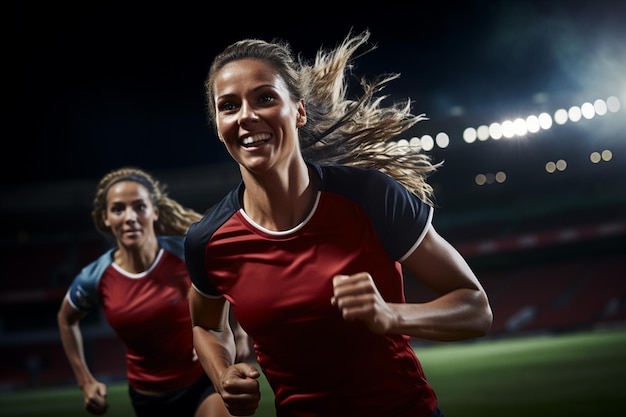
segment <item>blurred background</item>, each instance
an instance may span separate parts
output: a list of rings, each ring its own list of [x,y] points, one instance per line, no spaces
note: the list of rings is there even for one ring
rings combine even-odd
[[[31,3],[10,1],[5,5],[4,79],[5,97],[0,185],[1,261],[6,267],[0,282],[0,389],[75,383],[60,346],[55,317],[68,285],[79,270],[106,249],[107,243],[93,228],[90,213],[97,180],[110,170],[129,164],[148,170],[169,187],[171,198],[203,212],[239,181],[239,171],[208,126],[203,85],[212,57],[229,43],[244,37],[282,38],[310,60],[320,46],[332,48],[351,31],[370,30],[377,49],[356,60],[354,73],[361,77],[394,72],[402,75],[384,90],[389,102],[411,98],[414,112],[428,118],[394,141],[404,153],[420,149],[445,165],[430,178],[436,192],[435,226],[469,261],[489,293],[496,318],[489,338],[545,334],[591,328],[623,326],[626,318],[626,120],[626,1],[531,1],[511,0],[362,5],[340,12],[327,5],[307,4],[249,6],[237,3],[235,11],[206,4]],[[94,315],[83,326],[87,351],[95,373],[104,378],[124,379],[123,349],[102,318]],[[407,297],[416,300],[427,299],[428,292],[407,279]]]

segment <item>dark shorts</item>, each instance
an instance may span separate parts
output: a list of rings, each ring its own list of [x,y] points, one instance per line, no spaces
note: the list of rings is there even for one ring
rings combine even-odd
[[[146,395],[139,393],[129,386],[129,395],[137,417],[173,416],[180,417],[193,417],[197,408],[205,398],[216,392],[209,378],[204,374],[200,379],[190,386],[174,392],[162,395],[154,396]]]
[[[444,413],[438,408],[436,408],[432,414],[428,417],[445,417]]]

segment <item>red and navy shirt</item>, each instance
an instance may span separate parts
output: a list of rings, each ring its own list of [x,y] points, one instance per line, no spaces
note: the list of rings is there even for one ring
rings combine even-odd
[[[331,304],[333,276],[367,272],[371,274],[380,293],[387,302],[405,303],[402,269],[400,264],[421,242],[432,220],[432,208],[388,176],[378,171],[344,166],[323,166],[311,164],[321,179],[315,206],[306,219],[291,230],[275,232],[263,228],[247,217],[240,204],[243,184],[233,190],[197,223],[189,229],[185,242],[185,258],[194,288],[207,296],[223,296],[229,301],[238,320],[254,341],[258,362],[274,392],[277,415],[302,416],[330,415],[348,417],[429,416],[436,406],[436,397],[410,344],[410,337],[402,335],[375,335],[361,322],[349,322],[343,319],[339,309]]]
[[[183,246],[184,237],[167,237],[159,236],[160,250],[154,263],[147,271],[137,274],[128,273],[115,264],[112,256],[115,248],[109,250],[82,270],[73,281],[67,293],[70,303],[77,309],[85,311],[101,308],[109,324],[123,342],[126,348],[127,378],[130,386],[137,389],[150,391],[169,392],[191,385],[204,373],[199,361],[194,359],[192,329],[189,311],[188,293],[191,283],[184,261]]]

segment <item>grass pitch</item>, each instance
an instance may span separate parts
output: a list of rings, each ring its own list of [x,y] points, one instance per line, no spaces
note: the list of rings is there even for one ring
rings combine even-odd
[[[536,336],[496,340],[482,339],[460,343],[416,345],[415,349],[429,380],[438,394],[441,408],[448,417],[506,417],[553,416],[586,417],[593,415],[622,416],[626,407],[626,352],[626,328],[549,336]],[[64,386],[6,392],[0,392],[0,416],[13,417],[81,417],[91,416],[82,407],[82,396],[75,386]],[[109,385],[110,410],[105,417],[130,417],[134,415],[128,398],[126,384],[124,380]],[[273,396],[266,380],[261,377],[262,402],[255,416],[274,417]]]

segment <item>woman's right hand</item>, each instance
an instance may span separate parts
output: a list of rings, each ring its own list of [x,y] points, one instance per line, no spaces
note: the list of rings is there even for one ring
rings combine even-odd
[[[85,408],[89,413],[96,415],[101,415],[107,412],[109,405],[107,399],[107,389],[106,385],[97,381],[93,381],[84,385],[81,389],[83,393]]]
[[[233,416],[248,416],[254,414],[258,407],[260,399],[260,388],[258,379],[260,375],[259,371],[254,367],[246,363],[237,363],[227,368],[221,375],[219,391],[228,410]]]

